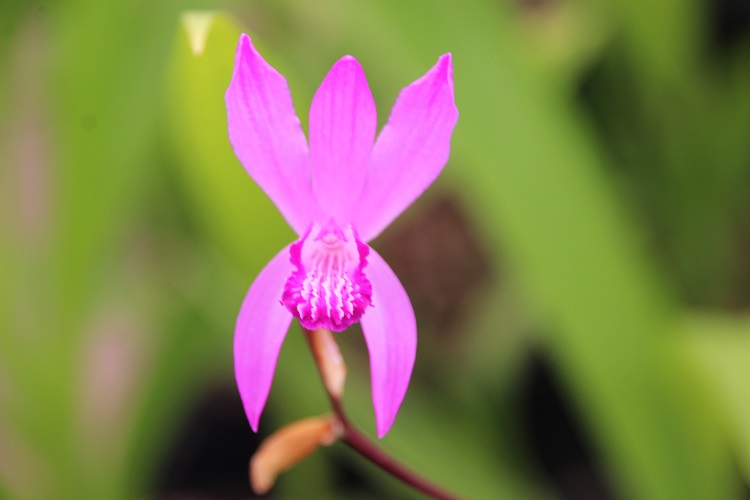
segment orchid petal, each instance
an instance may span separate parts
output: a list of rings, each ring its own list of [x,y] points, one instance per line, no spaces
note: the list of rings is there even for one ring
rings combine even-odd
[[[294,109],[289,89],[284,77],[268,64],[257,51],[248,35],[244,34],[240,38],[237,49],[233,77],[225,95],[230,140],[236,155],[248,173],[276,205],[292,228],[299,234],[303,233],[309,225],[320,213],[311,189],[307,146],[305,137]]]
[[[344,56],[331,68],[314,97],[310,110],[309,132],[311,169],[313,189],[320,206],[327,215],[336,219],[341,223],[348,221],[349,210],[360,196],[364,185],[368,163],[373,147],[377,123],[376,107],[363,70],[357,60],[351,56]]]
[[[383,259],[374,250],[370,249],[369,262],[366,272],[373,288],[372,305],[361,318],[361,325],[370,356],[372,393],[378,437],[382,438],[390,429],[407,390],[416,356],[417,334],[414,312],[407,294],[395,274]]]
[[[454,102],[451,54],[444,54],[425,75],[402,90],[393,108],[388,121],[377,139],[368,169],[366,184],[352,220],[364,242],[368,242],[382,231],[436,179],[448,159],[452,132],[458,117],[458,112]]]
[[[253,430],[257,432],[260,416],[267,400],[281,347],[293,317],[280,301],[285,280],[292,272],[288,246],[273,258],[260,273],[251,286],[243,302],[236,324],[234,344],[235,375],[241,397],[247,417]]]

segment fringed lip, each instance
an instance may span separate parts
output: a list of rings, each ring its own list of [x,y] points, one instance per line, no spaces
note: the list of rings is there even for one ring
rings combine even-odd
[[[308,330],[325,329],[339,332],[359,321],[365,311],[372,303],[372,286],[365,273],[369,251],[369,247],[357,239],[351,224],[342,229],[332,222],[325,226],[315,223],[307,233],[290,247],[290,261],[294,269],[285,283],[281,301],[293,316],[299,319],[302,326]]]

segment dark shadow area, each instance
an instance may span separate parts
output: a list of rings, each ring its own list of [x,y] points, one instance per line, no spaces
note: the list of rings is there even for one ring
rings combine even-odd
[[[237,389],[233,386],[217,386],[205,393],[193,409],[188,412],[188,417],[166,457],[154,488],[154,496],[163,499],[221,499],[225,500],[255,498],[249,485],[248,472],[249,459],[261,440],[249,427]]]
[[[551,484],[560,498],[571,500],[613,500],[617,498],[599,466],[600,462],[583,430],[585,428],[577,417],[571,404],[549,362],[542,354],[535,353],[530,360],[527,374],[520,387],[519,412],[523,436],[528,443],[532,459],[538,466],[545,479]]]

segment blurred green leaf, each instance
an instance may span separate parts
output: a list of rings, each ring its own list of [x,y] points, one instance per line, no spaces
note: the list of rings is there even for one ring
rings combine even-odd
[[[456,149],[470,160],[476,175],[465,179],[471,198],[491,233],[507,252],[544,314],[542,320],[555,335],[548,342],[564,378],[570,385],[623,491],[637,498],[731,498],[726,458],[713,419],[691,395],[664,342],[671,334],[671,307],[634,242],[638,240],[604,175],[604,164],[585,128],[571,108],[513,56],[492,48],[510,45],[497,27],[503,21],[482,2],[472,2],[471,6],[449,10],[454,39],[459,107],[462,113]],[[473,27],[471,40],[459,36],[471,22]],[[460,70],[473,78],[460,81]]]
[[[700,22],[709,6],[681,0],[663,0],[659,2],[650,2],[646,0],[618,0],[610,5],[624,33],[624,38],[632,57],[638,61],[643,77],[659,84],[676,82],[688,76],[700,53],[699,47],[705,40],[706,33],[701,28],[706,25]]]
[[[750,482],[750,398],[747,393],[750,382],[750,317],[737,317],[704,316],[690,318],[687,328],[691,334],[688,339],[691,354],[704,364],[715,400],[717,404],[717,411],[725,421],[730,439],[746,482]]]
[[[145,17],[139,5],[123,2],[99,2],[91,0],[77,0],[57,6],[58,49],[65,62],[55,67],[56,128],[58,133],[59,165],[56,187],[56,235],[58,239],[54,264],[57,292],[62,300],[60,309],[63,333],[71,335],[78,330],[82,310],[101,284],[101,271],[106,265],[123,227],[130,221],[147,191],[140,189],[143,176],[153,172],[153,159],[148,157],[155,136],[159,98],[159,87],[172,31],[163,29],[176,14],[176,0],[161,3]]]
[[[249,177],[235,157],[228,140],[224,94],[231,78],[236,46],[242,29],[233,18],[224,12],[186,12],[181,16],[180,27],[173,48],[167,83],[168,113],[168,132],[181,180],[196,215],[216,243],[247,276],[248,287],[255,274],[285,245],[294,239],[293,233],[271,201]]]
[[[725,304],[730,300],[739,279],[733,269],[742,250],[736,241],[738,232],[743,231],[747,172],[750,168],[747,137],[750,132],[750,90],[746,71],[740,71],[719,61],[711,61],[718,69],[709,74],[699,62],[693,63],[691,77],[668,82],[652,81],[641,75],[644,69],[628,54],[621,50],[614,50],[611,55],[597,65],[587,84],[588,109],[596,118],[601,133],[632,193],[632,207],[649,226],[650,238],[661,246],[658,250],[683,301],[713,306]],[[740,59],[727,61],[736,66]]]
[[[104,291],[116,288],[108,280],[117,275],[113,261],[120,259],[127,226],[133,219],[142,192],[135,189],[149,170],[149,149],[153,140],[158,83],[169,33],[162,29],[172,12],[175,1],[162,2],[145,17],[135,4],[76,1],[44,6],[44,15],[30,19],[31,44],[20,43],[17,47],[22,59],[34,54],[37,43],[42,50],[43,69],[32,75],[21,75],[43,88],[44,95],[34,99],[46,121],[28,132],[43,155],[39,182],[43,187],[28,186],[45,211],[44,237],[34,246],[21,248],[11,266],[19,273],[14,292],[28,301],[31,320],[22,332],[24,338],[14,356],[13,375],[27,402],[14,406],[23,416],[16,431],[36,450],[55,476],[50,486],[61,496],[104,497],[115,483],[112,457],[102,456],[93,461],[81,444],[81,359],[86,350],[91,324],[99,311]],[[19,170],[27,167],[19,160]],[[96,462],[96,472],[88,466]]]

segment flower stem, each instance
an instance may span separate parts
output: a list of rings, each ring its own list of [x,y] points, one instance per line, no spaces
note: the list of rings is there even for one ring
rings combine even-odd
[[[321,335],[331,336],[330,332],[321,330],[311,331],[303,329],[317,366],[323,380],[326,391],[334,413],[342,429],[341,440],[355,451],[388,473],[415,489],[435,499],[442,500],[454,500],[458,497],[446,491],[408,469],[378,447],[367,437],[358,430],[350,423],[341,403],[340,394],[335,394],[329,389],[330,385],[326,379],[326,354],[319,346],[323,344],[315,337]]]

